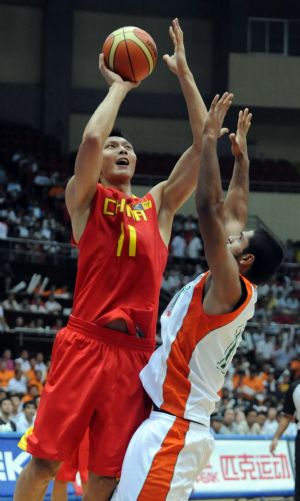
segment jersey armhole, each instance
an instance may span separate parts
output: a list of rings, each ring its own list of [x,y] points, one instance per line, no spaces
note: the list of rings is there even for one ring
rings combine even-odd
[[[88,224],[89,226],[90,221],[95,209],[97,197],[99,192],[101,191],[102,186],[99,182],[91,203],[90,211],[84,230],[78,242],[77,243],[74,237],[73,232],[72,230],[71,233],[71,245],[77,248],[79,248],[81,242],[87,230]]]

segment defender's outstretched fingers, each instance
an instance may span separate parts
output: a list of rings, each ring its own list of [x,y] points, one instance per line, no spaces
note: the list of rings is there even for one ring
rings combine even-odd
[[[219,96],[220,98],[219,94],[216,94],[215,97],[214,97],[210,107],[210,110],[213,110],[216,106],[219,100]]]

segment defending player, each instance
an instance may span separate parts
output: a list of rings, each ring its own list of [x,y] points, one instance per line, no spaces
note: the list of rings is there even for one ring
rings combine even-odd
[[[256,299],[256,285],[270,278],[280,264],[283,255],[281,246],[272,236],[263,231],[244,231],[247,219],[249,162],[247,152],[246,135],[250,126],[251,116],[246,109],[239,114],[237,133],[230,135],[235,162],[234,170],[227,197],[224,204],[218,160],[216,150],[217,139],[226,113],[231,103],[233,95],[226,92],[220,100],[215,96],[205,123],[200,170],[196,198],[200,230],[203,238],[206,257],[210,271],[199,276],[177,293],[161,317],[162,345],[152,356],[149,362],[140,375],[144,387],[154,403],[155,409],[133,436],[127,450],[122,469],[121,480],[112,498],[113,501],[181,501],[188,500],[197,477],[208,461],[215,442],[209,431],[210,416],[218,399],[218,393],[224,382],[224,376],[240,342],[247,320],[253,316]]]
[[[55,474],[61,461],[68,460],[78,445],[86,429],[90,430],[89,478],[88,491],[83,499],[100,501],[109,499],[121,470],[122,461],[130,438],[137,427],[150,414],[151,402],[144,392],[138,375],[149,359],[154,347],[160,285],[167,258],[167,250],[174,213],[190,195],[196,184],[203,126],[207,111],[186,62],[182,33],[178,20],[174,20],[169,32],[175,48],[173,57],[163,56],[169,68],[177,75],[186,101],[193,138],[193,144],[180,158],[167,181],[160,183],[142,198],[135,198],[131,191],[131,179],[135,171],[136,156],[131,143],[125,138],[111,132],[121,103],[136,84],[125,81],[105,67],[102,54],[100,57],[100,70],[109,85],[109,93],[92,116],[85,129],[75,165],[75,174],[69,182],[66,191],[66,202],[71,218],[74,239],[79,249],[78,269],[73,308],[67,327],[58,334],[54,346],[50,373],[41,400],[33,433],[27,437],[26,449],[33,455],[33,459],[21,474],[15,492],[15,501],[38,501],[42,499],[48,483]]]

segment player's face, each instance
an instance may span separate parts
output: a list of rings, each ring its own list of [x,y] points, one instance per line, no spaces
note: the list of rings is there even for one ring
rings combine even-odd
[[[136,162],[136,155],[132,145],[125,138],[112,136],[105,141],[103,149],[103,162],[101,175],[108,181],[114,183],[118,183],[130,181],[134,174]]]
[[[239,257],[248,246],[249,244],[250,239],[254,234],[254,230],[249,230],[251,231],[242,231],[239,235],[231,236],[228,237],[227,246],[235,257]]]

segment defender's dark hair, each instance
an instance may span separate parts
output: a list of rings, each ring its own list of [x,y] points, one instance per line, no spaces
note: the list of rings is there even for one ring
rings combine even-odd
[[[279,267],[284,257],[284,252],[282,244],[270,233],[266,229],[259,229],[255,230],[254,235],[250,238],[248,247],[243,250],[243,254],[249,253],[254,255],[255,259],[250,269],[245,273],[245,277],[255,284],[258,285],[263,283],[270,279],[275,273]]]

